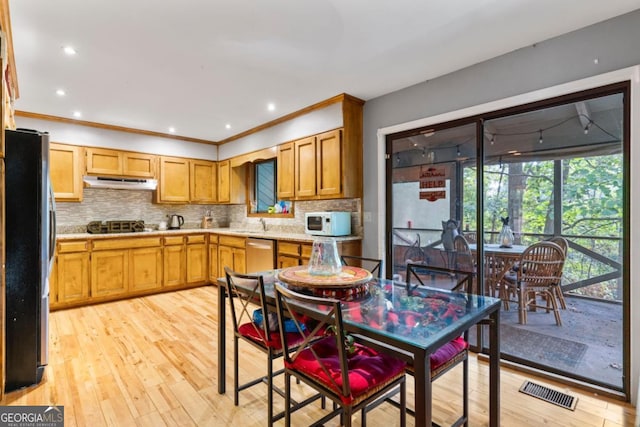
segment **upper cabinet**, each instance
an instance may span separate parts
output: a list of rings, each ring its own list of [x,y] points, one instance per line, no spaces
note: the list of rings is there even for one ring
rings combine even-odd
[[[295,169],[295,144],[292,142],[283,144],[278,147],[277,162],[277,195],[279,199],[292,199],[295,195],[295,181],[294,177]]]
[[[159,160],[160,165],[159,172],[158,188],[156,192],[156,202],[161,203],[185,203],[189,202],[190,194],[189,180],[190,164],[188,159],[171,157],[161,156]]]
[[[343,127],[283,144],[278,147],[277,194],[278,199],[307,200],[362,197],[363,164],[362,113],[363,101],[344,94],[340,99],[342,110]]]
[[[102,175],[131,177],[148,178],[153,178],[155,175],[156,156],[148,154],[130,152],[90,147],[86,149],[86,158],[87,174],[92,175]]]
[[[84,147],[78,146],[54,143],[50,143],[50,148],[49,169],[52,187],[56,201],[82,201],[83,191],[83,186],[82,179],[84,168]]]
[[[230,203],[230,185],[231,167],[230,160],[225,160],[218,163],[218,195],[217,199],[219,203]]]
[[[218,168],[216,162],[200,160],[190,160],[190,201],[193,203],[213,203],[217,202],[217,174]]]
[[[344,129],[334,130],[281,145],[278,154],[278,199],[302,200],[361,197],[362,185],[362,155],[355,150],[351,150],[344,138]]]

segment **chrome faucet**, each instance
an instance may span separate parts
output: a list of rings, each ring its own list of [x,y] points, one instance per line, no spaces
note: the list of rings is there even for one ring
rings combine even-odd
[[[266,224],[266,220],[264,218],[260,218],[259,220],[262,225],[263,229],[263,231],[265,231],[266,233],[267,228]]]

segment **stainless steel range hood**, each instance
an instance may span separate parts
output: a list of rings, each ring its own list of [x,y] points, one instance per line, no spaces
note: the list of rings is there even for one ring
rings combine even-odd
[[[155,190],[157,187],[157,180],[153,179],[122,178],[90,176],[84,176],[83,180],[86,187],[95,188],[121,189],[134,190]]]

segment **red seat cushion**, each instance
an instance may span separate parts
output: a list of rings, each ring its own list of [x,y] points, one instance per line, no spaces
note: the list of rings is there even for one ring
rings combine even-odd
[[[239,334],[252,340],[274,349],[280,350],[283,348],[279,331],[271,331],[267,340],[263,328],[252,322],[249,322],[241,325],[238,329]],[[287,333],[287,341],[289,345],[294,346],[298,345],[303,341],[303,337],[299,333],[295,332],[296,333]]]
[[[317,360],[309,348],[302,351],[287,367],[293,370],[301,372],[317,380],[341,396],[342,400],[345,404],[350,404],[360,396],[366,393],[381,387],[404,373],[406,365],[403,361],[394,357],[380,353],[370,348],[355,343],[356,351],[348,357],[349,382],[351,389],[351,396],[342,396],[342,380],[340,363],[337,350],[335,336],[329,336],[313,344],[313,351],[318,355]]]
[[[442,346],[432,354],[430,356],[430,365],[432,371],[437,369],[446,363],[459,353],[468,348],[469,344],[461,337],[458,337],[453,340]]]

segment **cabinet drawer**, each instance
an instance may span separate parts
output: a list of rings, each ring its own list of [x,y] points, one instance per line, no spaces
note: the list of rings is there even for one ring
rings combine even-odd
[[[245,248],[245,244],[246,240],[244,237],[229,236],[223,235],[219,237],[219,244],[221,245],[241,248]]]
[[[278,252],[279,254],[296,256],[300,256],[300,245],[296,243],[286,242],[278,242]]]
[[[115,239],[93,240],[93,250],[123,249],[147,247],[160,246],[160,237],[145,237],[147,238],[124,239]]]
[[[184,236],[180,235],[181,236],[165,236],[164,239],[164,244],[165,246],[170,245],[180,245],[184,243]]]
[[[310,244],[302,244],[301,247],[301,256],[304,258],[310,258],[312,250],[312,245]]]
[[[199,243],[205,243],[205,235],[187,235],[187,242],[188,244]]]
[[[88,250],[88,240],[82,240],[80,241],[57,241],[57,249],[58,253],[81,252]]]
[[[208,235],[209,243],[213,244],[217,244],[219,236],[215,234],[210,234]]]

